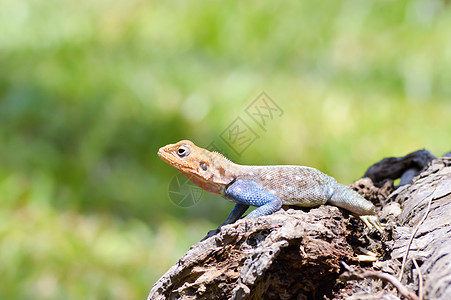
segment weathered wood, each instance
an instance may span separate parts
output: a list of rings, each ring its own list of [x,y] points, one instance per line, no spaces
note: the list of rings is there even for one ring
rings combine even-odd
[[[395,190],[393,186],[394,175],[388,171],[381,169],[388,179],[373,169],[372,174],[378,179],[377,187],[369,177],[357,181],[353,186],[356,190],[381,208],[381,218],[389,224],[382,238],[376,231],[369,232],[358,220],[343,210],[327,205],[312,209],[294,209],[282,210],[272,215],[253,219],[243,219],[222,228],[218,233],[212,232],[203,240],[195,245],[165,274],[153,286],[148,299],[334,299],[364,299],[376,296],[382,299],[399,299],[392,286],[377,280],[350,281],[344,284],[337,279],[344,270],[339,262],[344,261],[351,265],[360,265],[371,271],[379,271],[391,278],[399,276],[404,255],[406,259],[400,282],[411,293],[422,293],[427,299],[451,299],[451,158],[443,158],[432,161],[424,171],[411,182]],[[358,246],[380,254],[380,260],[374,263],[359,263],[355,255],[360,252]],[[411,170],[413,165],[402,163],[403,167],[391,168],[400,176]],[[421,292],[419,285],[419,272],[424,280]],[[418,263],[419,271],[414,267],[412,258]],[[410,236],[418,228],[415,236],[410,243]],[[409,243],[410,251],[405,255]],[[412,153],[408,159],[412,161]],[[394,161],[402,162],[402,158]]]
[[[392,243],[389,261],[394,262],[386,266],[398,275],[401,271],[398,267],[405,255],[407,259],[405,268],[402,273],[402,281],[418,293],[418,272],[425,278],[423,294],[427,299],[451,299],[451,157],[445,157],[433,161],[431,165],[419,176],[415,178],[412,184],[400,188],[390,196],[389,201],[400,203],[402,211],[397,220],[392,232]],[[420,267],[418,271],[412,262],[414,258]],[[410,242],[410,249],[407,251]]]
[[[373,265],[373,269],[379,270],[385,274],[395,276],[409,291],[428,299],[451,299],[451,157],[447,156],[431,161],[425,170],[410,183],[399,188],[395,191],[384,201],[384,207],[381,214],[390,225],[387,229],[383,239],[386,250],[384,258]],[[374,281],[361,281],[350,288],[357,299],[368,299],[377,294],[379,298],[393,299],[393,287],[385,285],[378,286]],[[420,287],[420,278],[422,278],[422,287]],[[366,190],[372,189],[366,186]]]
[[[153,287],[148,299],[177,299],[181,298],[224,299],[259,299],[263,297],[271,299],[288,299],[302,295],[300,299],[309,298],[319,291],[326,294],[331,292],[340,270],[340,261],[345,260],[351,263],[356,263],[354,251],[348,240],[358,243],[360,235],[354,235],[355,227],[362,227],[356,222],[343,222],[343,214],[338,208],[331,206],[324,206],[306,211],[293,209],[282,210],[270,216],[253,219],[242,219],[231,225],[224,226],[219,233],[193,246]],[[365,247],[365,242],[361,240],[360,245]]]

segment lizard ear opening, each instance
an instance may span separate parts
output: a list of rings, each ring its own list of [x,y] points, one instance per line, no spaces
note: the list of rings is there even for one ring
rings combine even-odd
[[[177,149],[177,155],[182,158],[186,157],[190,152],[190,149],[187,147],[183,145],[181,146]]]
[[[203,171],[207,171],[207,164],[205,162],[201,162],[200,164],[200,168],[201,167]]]

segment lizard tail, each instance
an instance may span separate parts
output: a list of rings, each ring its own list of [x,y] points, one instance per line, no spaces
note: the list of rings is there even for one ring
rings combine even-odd
[[[350,211],[355,214],[360,216],[365,215],[374,215],[376,214],[374,205],[372,203],[361,196],[355,191],[348,187],[337,182],[333,187],[333,193],[331,197],[327,202],[331,204],[345,209]]]

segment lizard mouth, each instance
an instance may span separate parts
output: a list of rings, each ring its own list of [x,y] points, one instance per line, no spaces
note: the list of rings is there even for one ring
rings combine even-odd
[[[166,152],[166,147],[161,147],[158,151],[157,153],[160,158],[166,162],[169,162],[169,155],[167,151]]]
[[[167,163],[179,169],[183,169],[187,167],[186,166],[184,162],[180,161],[176,155],[174,155],[172,151],[169,150],[167,146],[164,146],[159,149],[157,153],[160,158]]]

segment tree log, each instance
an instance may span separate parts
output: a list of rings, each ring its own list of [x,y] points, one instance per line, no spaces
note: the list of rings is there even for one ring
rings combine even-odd
[[[217,231],[211,231],[203,240],[196,244],[171,268],[157,281],[151,290],[148,299],[330,299],[371,299],[376,296],[381,299],[400,299],[400,295],[412,299],[451,299],[451,157],[445,157],[432,160],[433,156],[421,150],[407,155],[403,158],[384,160],[369,168],[366,174],[376,181],[364,177],[351,186],[379,207],[382,220],[388,225],[382,237],[377,231],[365,229],[361,222],[346,211],[327,204],[314,209],[286,208],[272,215],[253,219],[242,219]],[[379,260],[372,262],[358,262],[364,256],[357,256],[368,250],[379,255]],[[393,186],[393,178],[411,178],[396,190]],[[419,162],[412,167],[411,161]]]

